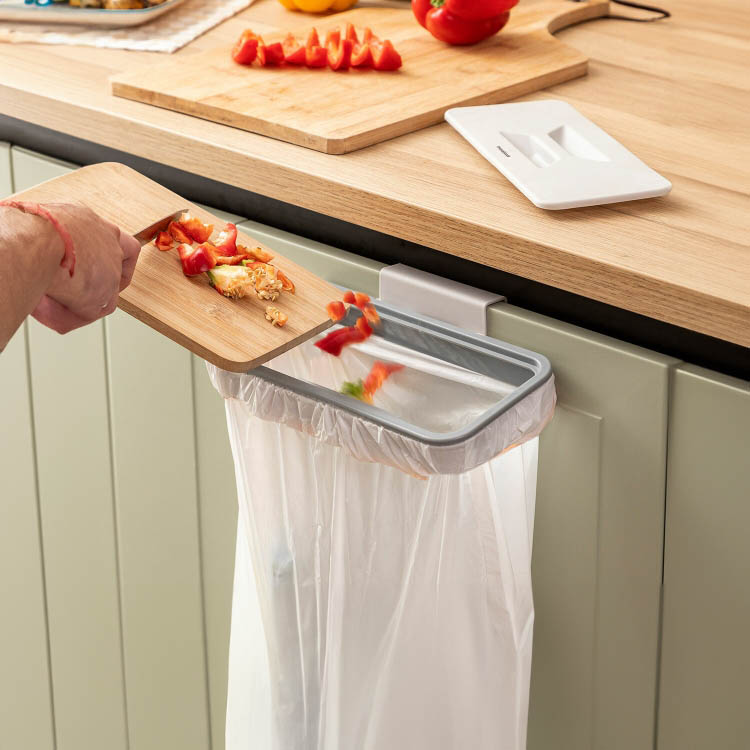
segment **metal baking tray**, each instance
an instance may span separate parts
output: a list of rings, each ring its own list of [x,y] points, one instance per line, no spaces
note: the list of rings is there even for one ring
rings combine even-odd
[[[482,335],[469,332],[433,319],[408,313],[381,302],[373,301],[381,319],[381,323],[374,335],[391,342],[512,386],[511,391],[465,427],[448,433],[433,432],[406,421],[384,410],[323,386],[298,379],[264,366],[251,369],[251,374],[303,396],[307,396],[344,410],[378,425],[423,443],[435,446],[455,446],[471,438],[533,391],[543,385],[552,375],[551,363],[543,355]],[[341,321],[341,325],[353,325],[361,313],[352,305],[346,317]]]
[[[67,4],[59,3],[43,6],[27,4],[21,0],[0,0],[0,21],[15,22],[24,22],[40,24],[67,24],[107,28],[118,28],[140,26],[161,16],[182,4],[186,0],[167,0],[162,4],[141,9],[119,10],[110,10],[99,8],[91,8],[73,7]]]

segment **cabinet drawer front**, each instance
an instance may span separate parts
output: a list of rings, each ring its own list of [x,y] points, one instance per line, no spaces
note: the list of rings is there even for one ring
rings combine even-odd
[[[746,750],[750,745],[750,715],[748,711],[748,675],[750,671],[750,587],[750,544],[750,384],[691,366],[684,366],[675,371],[670,412],[662,650],[658,750],[718,748],[725,750]]]

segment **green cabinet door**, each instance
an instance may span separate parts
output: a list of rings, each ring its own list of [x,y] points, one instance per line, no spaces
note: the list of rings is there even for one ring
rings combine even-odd
[[[204,363],[119,310],[112,317],[61,337],[30,319],[0,356],[0,468],[5,478],[0,499],[0,594],[3,605],[0,620],[0,747],[40,750],[222,750],[237,503],[233,467],[221,399],[209,384]],[[0,143],[0,194],[23,190],[74,169],[73,165]]]
[[[533,564],[536,614],[528,750],[652,750],[654,739],[663,531],[669,375],[677,361],[504,303],[489,309],[489,335],[544,353],[551,360],[557,380],[558,406],[555,417],[541,437]],[[244,230],[331,282],[377,295],[381,264],[248,221]]]
[[[750,383],[686,365],[675,371],[670,412],[663,606],[662,663],[659,707],[658,750],[748,750],[750,740]]]

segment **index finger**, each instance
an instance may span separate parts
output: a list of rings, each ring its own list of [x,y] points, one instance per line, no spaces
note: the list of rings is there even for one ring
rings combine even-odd
[[[128,286],[132,278],[134,272],[141,248],[140,243],[132,236],[120,230],[119,240],[123,253],[122,271],[121,273],[120,292]]]

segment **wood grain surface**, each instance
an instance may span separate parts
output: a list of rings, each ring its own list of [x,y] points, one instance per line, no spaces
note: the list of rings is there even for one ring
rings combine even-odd
[[[401,71],[386,73],[355,69],[345,72],[291,66],[264,68],[257,63],[249,67],[236,65],[230,57],[232,40],[185,60],[172,58],[157,65],[112,77],[113,94],[177,111],[333,154],[342,154],[441,122],[449,107],[502,102],[586,74],[587,57],[555,39],[548,30],[607,14],[608,0],[589,0],[575,5],[568,0],[549,0],[540,4],[522,4],[513,10],[508,25],[498,34],[475,46],[459,47],[444,45],[416,23],[410,8],[358,8],[322,19],[309,18],[309,26],[315,23],[323,40],[327,31],[351,23],[360,31],[370,26],[379,37],[392,40],[405,62]],[[286,31],[282,29],[264,35],[265,42],[283,41]],[[304,43],[304,33],[297,36]]]
[[[295,346],[331,325],[324,308],[330,300],[339,296],[337,290],[305,269],[276,254],[273,262],[296,283],[296,294],[283,293],[275,303],[269,303],[250,296],[239,300],[227,300],[210,287],[204,275],[189,278],[183,275],[176,251],[161,252],[151,244],[143,248],[130,286],[121,293],[119,307],[203,358],[227,370],[244,372]],[[65,176],[56,178],[19,194],[19,199],[43,202],[70,201],[84,203],[128,232],[134,233],[162,217],[185,207],[207,222],[223,227],[223,222],[126,166],[114,163],[102,163],[83,168]],[[267,304],[273,304],[289,315],[289,322],[281,329],[265,320],[264,311]],[[261,244],[241,233],[238,241],[252,247]]]
[[[0,45],[0,113],[254,192],[666,322],[750,347],[750,117],[747,51],[750,40],[750,5],[729,0],[662,0],[674,17],[650,24],[598,19],[561,30],[557,37],[590,58],[588,75],[524,98],[554,98],[568,101],[673,183],[673,191],[664,198],[555,212],[537,209],[445,123],[340,156],[333,156],[240,130],[110,95],[108,77],[117,72],[161,64],[164,54],[46,45]],[[174,55],[179,61],[226,43],[248,26],[261,31],[310,28],[311,16],[287,11],[275,0],[257,0],[247,10],[220,25]]]

